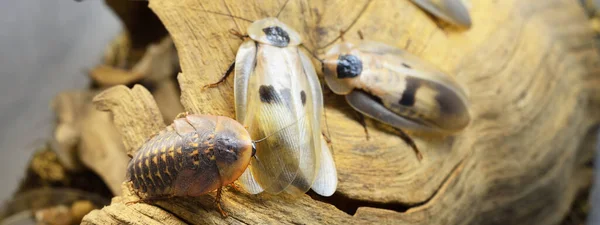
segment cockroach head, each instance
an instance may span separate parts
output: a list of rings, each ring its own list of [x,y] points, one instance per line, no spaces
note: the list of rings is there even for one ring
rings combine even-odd
[[[248,29],[248,35],[254,40],[258,42],[275,46],[279,47],[296,46],[301,44],[302,40],[299,34],[288,26],[280,21],[276,18],[272,17],[269,17],[264,19],[258,20],[252,23]]]

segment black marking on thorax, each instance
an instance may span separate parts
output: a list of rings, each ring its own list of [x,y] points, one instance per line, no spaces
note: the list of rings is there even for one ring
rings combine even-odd
[[[273,45],[279,47],[287,47],[290,41],[290,38],[287,32],[280,27],[276,26],[273,26],[269,27],[263,28],[263,32],[266,34],[267,38],[271,43]]]
[[[400,99],[399,104],[405,106],[413,106],[415,103],[415,97],[416,91],[417,91],[421,84],[419,80],[417,79],[410,78],[406,78],[406,87]]]
[[[356,56],[348,54],[343,54],[338,57],[337,72],[337,77],[341,79],[344,78],[353,78],[361,74],[363,68],[362,61]]]
[[[216,141],[215,146],[215,154],[220,162],[223,162],[229,164],[233,164],[238,160],[240,147],[237,144],[237,139],[235,138],[236,134],[232,133],[223,133],[221,137]]]

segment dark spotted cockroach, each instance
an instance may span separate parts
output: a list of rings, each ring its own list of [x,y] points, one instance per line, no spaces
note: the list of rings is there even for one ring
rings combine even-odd
[[[240,178],[240,184],[247,191],[253,194],[265,191],[274,194],[285,192],[294,195],[302,195],[310,189],[323,196],[331,196],[337,188],[337,172],[331,151],[325,142],[321,130],[321,117],[323,113],[323,99],[321,87],[312,62],[305,53],[299,50],[302,40],[299,33],[275,17],[270,17],[253,21],[234,16],[230,17],[252,22],[247,29],[247,36],[237,35],[246,38],[238,49],[235,61],[231,68],[235,74],[235,84],[234,88],[236,119],[246,127],[250,127],[249,132],[252,136],[262,136],[277,130],[293,121],[300,121],[293,129],[289,129],[258,145],[257,159],[252,159],[252,164]],[[208,86],[214,86],[225,79],[229,72],[218,82]]]
[[[433,65],[409,53],[395,47],[372,41],[363,41],[357,44],[343,42],[335,45],[327,52],[322,61],[325,80],[328,86],[334,93],[345,96],[348,103],[356,110],[361,113],[398,129],[402,138],[410,144],[420,158],[421,156],[413,141],[401,129],[425,132],[446,133],[453,133],[464,129],[470,122],[470,116],[467,97],[464,89],[450,76]]]
[[[218,189],[216,203],[221,213],[225,216],[225,212],[221,209],[220,200],[222,187],[232,183],[244,172],[256,150],[248,132],[240,123],[228,117],[207,115],[194,115],[182,114],[172,124],[143,144],[132,158],[128,166],[127,177],[132,183],[135,190],[142,199],[140,201],[145,202],[179,196],[196,197]]]

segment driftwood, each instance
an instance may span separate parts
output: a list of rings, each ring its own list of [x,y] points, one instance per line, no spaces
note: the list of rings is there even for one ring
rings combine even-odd
[[[555,224],[563,219],[577,193],[588,186],[591,180],[591,170],[586,164],[593,158],[593,139],[600,117],[600,58],[594,45],[594,34],[580,5],[568,0],[526,1],[513,0],[499,1],[471,1],[472,28],[468,30],[440,29],[430,17],[409,1],[313,1],[182,1],[150,0],[149,6],[163,22],[176,45],[182,70],[178,77],[181,93],[181,102],[187,112],[228,116],[233,116],[232,77],[215,89],[202,89],[204,85],[217,81],[233,60],[241,40],[230,34],[230,28],[244,33],[249,23],[226,16],[207,13],[201,10],[228,13],[253,20],[274,15],[285,6],[279,18],[302,34],[307,48],[315,51],[333,41],[343,29],[347,40],[359,40],[357,32],[361,30],[366,39],[382,42],[404,48],[448,71],[467,87],[472,104],[473,121],[465,131],[457,135],[445,137],[412,135],[424,156],[423,162],[417,162],[408,146],[384,126],[372,120],[367,121],[371,138],[367,141],[351,109],[340,96],[336,96],[324,87],[326,109],[323,129],[331,140],[339,178],[338,190],[334,196],[327,198],[304,196],[294,199],[284,195],[275,196],[267,194],[251,195],[228,188],[223,197],[223,204],[230,217],[223,219],[214,207],[212,195],[193,199],[176,198],[151,205],[142,203],[129,205],[125,204],[137,199],[128,183],[122,183],[122,195],[114,198],[110,206],[92,212],[84,218],[84,224],[112,224],[121,223],[144,224],[162,223],[169,224],[191,223],[196,224],[260,224],[283,223],[322,224]],[[139,85],[130,89],[123,86],[114,87],[95,97],[98,109],[110,111],[128,152],[134,151],[151,135],[165,126],[159,109],[148,91]],[[321,66],[313,59],[318,72]]]

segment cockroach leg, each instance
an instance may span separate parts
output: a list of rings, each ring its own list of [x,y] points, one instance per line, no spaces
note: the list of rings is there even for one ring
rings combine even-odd
[[[415,153],[418,160],[421,161],[423,157],[421,153],[418,149],[412,138],[402,130],[397,128],[393,128],[397,131],[398,131],[400,138],[412,148]]]
[[[356,111],[355,112],[355,113],[357,117],[358,122],[363,126],[366,139],[367,140],[371,139],[370,138],[370,137],[367,127],[364,115]]]
[[[222,209],[221,203],[222,193],[222,187],[219,187],[217,191],[217,194],[215,199],[215,203],[223,218],[226,218],[228,216],[226,212]]]
[[[249,37],[249,35],[245,35],[240,33],[239,31],[232,29],[230,29],[229,32],[235,36],[241,39],[241,40],[245,40],[244,39]]]
[[[408,39],[406,44],[404,48],[404,49],[408,49],[412,41],[411,39]]]
[[[241,189],[236,183],[233,182],[228,185],[233,188],[235,190],[239,192],[242,192]]]
[[[360,40],[364,40],[364,38],[363,34],[361,30],[357,30],[359,31],[357,32],[360,39]]]
[[[331,144],[331,140],[322,130],[322,134],[324,138],[327,143],[327,144]]]
[[[443,34],[447,36],[446,29],[445,31],[444,21],[443,21],[439,19],[435,16],[428,12],[424,13],[431,19],[436,26],[437,27],[442,31]]]
[[[161,195],[157,196],[154,196],[145,198],[141,198],[137,200],[125,203],[127,206],[140,203],[147,203],[149,204],[156,201],[160,200],[164,200],[169,199],[173,197],[172,195]]]
[[[188,116],[189,115],[191,114],[188,112],[182,112],[178,114],[177,114],[175,118],[176,119],[184,118]]]
[[[220,79],[220,80],[215,83],[209,84],[204,86],[203,88],[213,88],[217,86],[221,83],[224,82],[233,71],[235,67],[235,62],[233,62],[229,67],[225,73]]]

